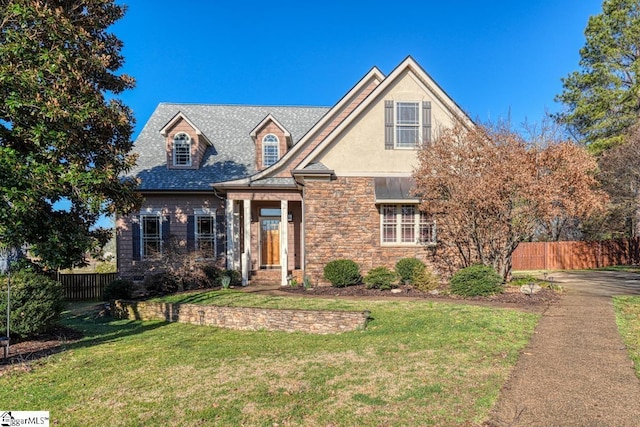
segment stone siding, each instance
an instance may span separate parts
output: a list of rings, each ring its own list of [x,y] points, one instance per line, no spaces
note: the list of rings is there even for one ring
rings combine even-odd
[[[380,219],[379,208],[375,203],[374,177],[340,177],[334,181],[307,181],[305,188],[306,267],[305,272],[311,279],[314,285],[330,285],[323,278],[324,265],[333,260],[344,258],[353,260],[359,265],[363,276],[372,268],[384,266],[394,270],[397,260],[406,257],[415,257],[421,260],[435,272],[439,272],[433,261],[433,248],[426,246],[382,246],[380,240]]]
[[[189,304],[176,304],[141,301],[142,302],[116,300],[111,306],[113,316],[120,319],[145,320],[158,320],[220,327],[229,329],[255,331],[260,330],[294,332],[302,332],[318,334],[327,334],[345,332],[365,329],[370,313],[366,311],[362,312],[335,311],[299,310],[288,310],[240,307],[224,307]]]

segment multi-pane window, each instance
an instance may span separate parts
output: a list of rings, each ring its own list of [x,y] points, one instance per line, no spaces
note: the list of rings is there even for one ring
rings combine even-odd
[[[162,234],[161,230],[162,224],[160,215],[143,215],[141,218],[141,230],[142,256],[146,258],[151,258],[159,256],[162,252]]]
[[[279,140],[274,134],[269,134],[264,137],[262,142],[263,156],[263,167],[268,167],[276,163],[279,159]]]
[[[208,258],[214,257],[215,253],[216,231],[215,216],[211,215],[198,215],[194,218],[196,219],[195,230],[195,239],[196,249]]]
[[[185,133],[179,133],[174,136],[173,145],[173,166],[191,166],[191,140],[189,136]]]
[[[404,204],[392,205],[381,205],[381,240],[383,244],[422,244],[435,243],[435,223],[429,219],[427,215],[419,211],[417,205],[413,204]]]
[[[420,141],[420,107],[418,102],[396,102],[396,148],[414,148],[418,146]]]

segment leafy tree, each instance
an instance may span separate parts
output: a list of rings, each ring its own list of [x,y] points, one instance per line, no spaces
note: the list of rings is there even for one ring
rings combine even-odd
[[[558,218],[583,218],[603,206],[604,196],[596,187],[597,183],[593,173],[596,168],[595,160],[581,147],[568,142],[548,143],[544,145],[529,145],[519,135],[505,127],[476,126],[469,128],[457,123],[453,128],[443,130],[434,142],[418,153],[419,164],[414,174],[417,190],[422,200],[421,209],[433,217],[438,225],[438,235],[443,254],[452,256],[456,264],[464,268],[477,263],[491,266],[506,280],[510,276],[512,254],[520,242],[532,239],[544,222],[560,222]]]
[[[135,157],[130,154],[133,118],[130,110],[114,97],[134,85],[134,80],[125,74],[115,74],[123,63],[121,41],[105,30],[124,15],[124,7],[115,5],[113,0],[7,0],[0,5],[0,133],[0,245],[7,247],[29,246],[31,252],[45,265],[53,268],[74,266],[81,263],[86,252],[104,244],[109,237],[109,231],[92,228],[101,215],[130,211],[140,202],[135,192],[136,182],[119,178],[135,164]]]
[[[585,45],[580,51],[581,59],[579,63],[582,69],[571,74],[563,80],[563,92],[555,98],[567,106],[567,111],[554,116],[558,121],[567,125],[570,132],[579,140],[584,140],[591,152],[597,154],[624,141],[627,130],[637,121],[640,108],[640,83],[638,79],[640,47],[640,2],[636,0],[605,0],[603,4],[603,13],[590,17],[585,33],[586,39]]]

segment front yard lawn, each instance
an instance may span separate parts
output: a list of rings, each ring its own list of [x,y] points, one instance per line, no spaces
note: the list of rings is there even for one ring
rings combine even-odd
[[[616,312],[616,321],[626,347],[630,357],[633,361],[636,374],[640,379],[640,297],[636,296],[619,296],[614,298],[614,305]]]
[[[66,313],[65,323],[84,332],[84,338],[60,353],[29,367],[10,369],[0,377],[0,407],[4,410],[49,410],[53,426],[148,426],[152,425],[209,426],[245,425],[250,426],[479,425],[486,417],[518,356],[530,337],[539,315],[519,311],[427,302],[379,301],[353,301],[263,296],[226,291],[182,296],[192,303],[201,302],[259,307],[370,310],[373,318],[366,330],[335,335],[315,335],[275,332],[244,332],[174,323],[125,321],[96,318],[86,311]]]

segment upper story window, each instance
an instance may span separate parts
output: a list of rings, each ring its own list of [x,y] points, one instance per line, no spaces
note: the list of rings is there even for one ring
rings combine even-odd
[[[420,102],[416,101],[395,101],[387,100],[385,103],[385,149],[416,149],[423,145],[431,142],[431,103],[427,101]]]
[[[263,160],[263,167],[268,167],[274,164],[279,160],[279,139],[274,134],[269,134],[264,137],[262,142]]]
[[[429,219],[427,215],[419,210],[417,204],[386,204],[380,206],[381,212],[381,241],[383,245],[408,245],[431,244],[436,243],[436,229],[435,222]]]
[[[191,139],[188,134],[182,132],[175,135],[173,141],[173,166],[191,166],[192,162],[191,155]]]
[[[396,102],[396,121],[395,144],[396,148],[414,148],[420,143],[420,125],[419,102]]]

